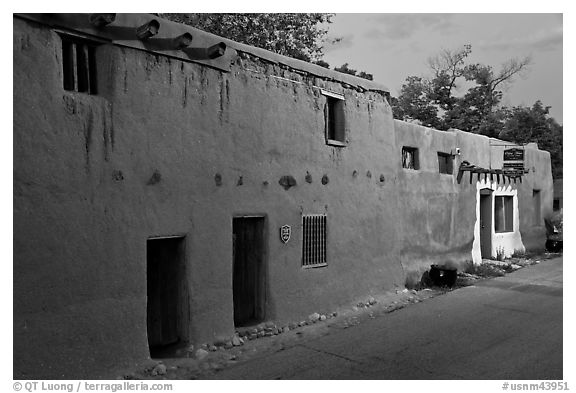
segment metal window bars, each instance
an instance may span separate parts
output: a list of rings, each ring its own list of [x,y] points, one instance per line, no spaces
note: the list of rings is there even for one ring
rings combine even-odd
[[[303,236],[302,257],[302,267],[318,267],[327,265],[326,248],[327,231],[326,224],[327,220],[325,214],[302,215],[302,232]]]

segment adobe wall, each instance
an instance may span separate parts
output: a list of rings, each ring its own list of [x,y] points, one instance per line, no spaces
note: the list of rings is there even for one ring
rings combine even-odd
[[[14,18],[14,378],[82,378],[111,377],[113,368],[149,357],[146,327],[146,241],[155,236],[185,236],[191,342],[210,342],[216,336],[234,333],[232,287],[232,221],[235,216],[258,215],[266,216],[266,319],[281,323],[301,320],[313,312],[325,312],[418,279],[431,263],[460,262],[471,259],[476,217],[477,185],[465,175],[460,185],[454,176],[439,174],[436,151],[462,150],[454,163],[455,174],[462,159],[487,168],[491,159],[488,138],[458,131],[442,132],[394,120],[383,92],[369,91],[240,53],[228,72],[131,48],[103,44],[97,51],[98,95],[86,95],[62,90],[61,40],[56,32],[39,24]],[[301,215],[326,212],[328,219],[328,266],[314,269],[301,268]],[[552,207],[549,153],[527,149],[527,165],[535,168],[519,188],[519,211],[530,211],[532,187],[542,189],[543,217]],[[327,146],[324,134],[324,98],[320,87],[344,95],[347,147]],[[526,249],[540,246],[543,227],[534,227],[523,212],[519,226]],[[401,146],[420,148],[420,170],[412,172],[401,167]],[[279,227],[290,224],[293,238],[285,244],[280,241]],[[298,184],[286,190],[279,183],[281,176],[292,176]]]
[[[324,312],[362,296],[403,285],[403,274],[399,261],[400,232],[388,223],[400,221],[394,177],[397,162],[384,159],[396,153],[391,109],[381,94],[348,89],[337,83],[318,80],[247,58],[239,58],[229,73],[136,50],[107,45],[98,48],[98,95],[92,96],[63,91],[60,38],[53,30],[14,18],[14,369],[16,378],[82,378],[106,375],[110,367],[148,357],[146,326],[146,241],[151,236],[185,235],[190,299],[191,341],[202,342],[233,333],[232,284],[232,218],[237,215],[256,214],[266,215],[268,287],[266,317],[279,323],[300,319],[312,312]],[[300,221],[302,212],[328,214],[328,267],[314,269],[301,269]],[[324,138],[324,97],[314,85],[341,93],[346,97],[347,148],[326,146]],[[292,241],[282,244],[277,229],[286,224],[293,226]],[[286,174],[294,177],[298,184],[286,191],[277,181]],[[216,185],[215,175],[220,174],[223,184]],[[272,78],[274,74],[300,83]],[[309,172],[313,183],[304,181]],[[329,183],[320,181],[325,174]]]

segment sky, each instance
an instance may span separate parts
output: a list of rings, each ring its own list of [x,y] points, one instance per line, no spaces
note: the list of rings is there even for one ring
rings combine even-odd
[[[491,65],[496,71],[509,59],[531,56],[531,64],[523,74],[514,78],[513,82],[505,87],[502,106],[530,106],[537,100],[541,100],[545,106],[551,106],[550,115],[563,125],[563,14],[538,13],[524,14],[482,14],[478,13],[458,14],[437,13],[419,14],[369,13],[361,14],[339,13],[332,19],[327,36],[329,42],[336,38],[342,38],[338,43],[325,45],[324,59],[333,68],[348,62],[350,68],[374,74],[374,81],[387,87],[393,96],[397,96],[407,76],[429,76],[427,59],[445,49],[456,49],[471,43],[472,51],[466,62]]]

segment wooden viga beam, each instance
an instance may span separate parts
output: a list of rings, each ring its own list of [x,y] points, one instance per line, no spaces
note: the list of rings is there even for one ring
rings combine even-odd
[[[491,183],[494,179],[494,175],[496,175],[496,180],[499,185],[500,181],[500,177],[502,177],[502,181],[505,185],[507,179],[510,185],[513,179],[515,184],[518,180],[522,182],[523,173],[517,172],[512,172],[504,171],[496,169],[489,169],[478,167],[474,165],[460,165],[457,176],[457,181],[460,185],[464,172],[469,171],[469,182],[471,185],[475,173],[477,177],[477,181],[479,181],[483,173],[484,177],[484,180],[487,181],[489,175]]]

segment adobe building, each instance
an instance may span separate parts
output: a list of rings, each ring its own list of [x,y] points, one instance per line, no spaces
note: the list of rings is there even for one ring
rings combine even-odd
[[[530,145],[515,148],[504,142],[456,130],[445,132],[393,120],[387,88],[372,82],[254,48],[146,14],[20,14],[14,16],[14,378],[114,378],[114,369],[148,358],[159,348],[176,343],[203,343],[234,333],[235,328],[269,320],[281,324],[301,320],[313,312],[328,312],[361,299],[417,281],[433,262],[458,264],[545,247],[544,217],[551,215],[553,194],[549,153]],[[521,166],[504,166],[505,154],[521,160]]]

